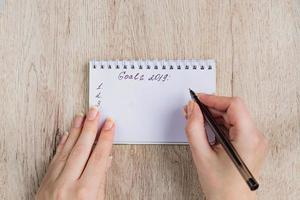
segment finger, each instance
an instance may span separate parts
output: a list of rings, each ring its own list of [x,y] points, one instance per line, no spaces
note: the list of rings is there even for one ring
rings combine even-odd
[[[110,164],[111,160],[110,154],[111,154],[113,140],[115,127],[114,122],[111,118],[107,118],[102,129],[100,133],[100,135],[95,148],[92,153],[89,159],[86,167],[82,175],[81,180],[85,183],[91,183],[94,187],[103,189],[104,182],[102,181],[105,180],[105,175]]]
[[[232,97],[228,97],[220,96],[211,95],[200,93],[199,92],[198,96],[201,102],[205,104],[207,106],[211,108],[213,108],[219,111],[224,112],[226,111],[232,102]]]
[[[216,143],[216,144],[212,146],[212,148],[218,155],[220,152],[224,152],[225,151],[221,144],[220,143]]]
[[[202,102],[209,107],[225,113],[223,117],[228,124],[232,125],[236,125],[239,127],[248,127],[253,125],[250,115],[245,106],[242,99],[238,97],[228,97],[209,95],[203,94],[199,94],[199,97]]]
[[[185,105],[184,108],[184,114],[187,115],[187,105]]]
[[[182,114],[184,115],[185,119],[187,119],[187,106],[184,106],[182,110]]]
[[[65,143],[67,140],[69,134],[70,133],[66,131],[62,136],[58,145],[56,149],[56,155],[58,155],[62,150],[65,144]]]
[[[241,130],[244,129],[244,130],[253,126],[253,122],[251,118],[250,114],[247,109],[242,99],[238,97],[233,97],[232,100],[232,102],[230,106],[227,111],[226,115],[227,119],[226,121],[229,121],[229,125],[230,124],[237,127],[237,128]],[[240,131],[243,132],[245,131]]]
[[[95,139],[97,134],[99,115],[98,109],[96,107],[92,107],[89,111],[86,118],[80,135],[69,156],[64,169],[63,170],[62,174],[62,178],[69,180],[75,180],[79,178],[82,173],[90,154]]]
[[[197,154],[201,157],[205,157],[209,156],[214,153],[213,152],[208,142],[208,141],[204,126],[204,121],[203,116],[197,104],[193,101],[189,101],[187,108],[187,122],[185,130],[186,130],[186,134],[190,144],[193,154]]]
[[[58,155],[58,159],[61,161],[65,162],[67,159],[71,151],[71,150],[76,142],[79,136],[79,134],[81,130],[83,123],[84,119],[84,115],[81,113],[76,115],[72,123],[72,124],[68,138],[64,145],[64,146],[60,151]]]
[[[54,170],[56,166],[55,159],[62,149],[68,137],[68,132],[65,132],[61,138],[59,143],[56,149],[56,153],[49,166],[46,174],[43,179],[43,181],[48,179],[51,178],[55,179],[58,176],[55,174],[53,174],[53,170]]]
[[[235,141],[237,137],[237,128],[235,127],[233,127],[229,129],[228,133],[228,137],[231,141]]]
[[[225,113],[226,112],[222,112],[213,108],[208,108],[211,113],[212,114],[214,118],[223,117],[223,116]]]
[[[218,125],[222,125],[226,127],[228,130],[231,126],[231,125],[227,123],[223,117],[218,117],[220,118],[215,118],[216,121]]]
[[[213,108],[208,108],[212,115],[216,120],[218,120],[222,118],[225,124],[226,123],[228,125],[230,125],[230,120],[229,122],[228,114],[226,112],[222,112]]]
[[[56,179],[62,171],[64,167],[68,157],[70,153],[72,148],[76,142],[80,133],[84,118],[84,115],[81,113],[76,115],[72,123],[72,125],[66,141],[64,141],[64,144],[61,144],[53,160],[53,165],[52,167],[48,169],[51,170],[52,175],[51,176]]]

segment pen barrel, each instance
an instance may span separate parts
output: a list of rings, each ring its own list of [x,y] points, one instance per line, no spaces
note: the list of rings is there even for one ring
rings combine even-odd
[[[253,176],[248,168],[243,161],[234,147],[225,134],[218,126],[215,121],[213,121],[210,119],[206,119],[207,122],[210,126],[215,134],[216,138],[220,144],[221,144],[228,155],[233,162],[244,179],[251,190],[256,190],[259,186],[258,182],[256,180]],[[212,114],[211,116],[207,116],[204,118],[208,118],[211,117],[212,119]]]

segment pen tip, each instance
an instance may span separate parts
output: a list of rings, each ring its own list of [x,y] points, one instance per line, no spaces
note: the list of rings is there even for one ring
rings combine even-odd
[[[194,99],[194,93],[192,89],[190,88],[189,87],[189,92],[192,99]]]

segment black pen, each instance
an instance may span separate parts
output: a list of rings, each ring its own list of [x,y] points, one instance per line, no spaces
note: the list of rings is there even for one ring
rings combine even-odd
[[[199,99],[193,90],[189,89],[191,97],[198,105],[203,114],[204,118],[208,124],[215,135],[215,136],[217,140],[222,146],[237,168],[239,172],[249,187],[252,191],[257,189],[259,186],[258,182],[255,179],[251,173],[248,168],[240,157],[238,153],[225,134],[219,127],[217,123],[209,110],[206,105],[203,104]]]

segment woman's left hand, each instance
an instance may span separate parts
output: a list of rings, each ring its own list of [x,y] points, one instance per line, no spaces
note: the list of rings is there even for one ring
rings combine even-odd
[[[96,107],[91,107],[85,118],[83,115],[77,115],[72,124],[69,134],[64,134],[57,148],[56,154],[51,162],[46,174],[36,195],[36,199],[41,199],[45,200],[50,199],[104,199],[106,173],[111,164],[112,157],[110,156],[112,147],[115,125],[112,119],[107,118],[100,132],[98,140],[97,138],[99,118],[100,115]],[[96,140],[97,144],[93,147]]]

